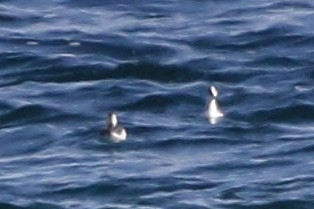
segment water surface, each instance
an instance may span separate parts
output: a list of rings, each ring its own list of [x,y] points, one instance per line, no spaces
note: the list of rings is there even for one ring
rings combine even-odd
[[[127,1],[74,1],[70,0],[34,1],[11,0],[0,2],[0,133],[0,207],[9,209],[132,208],[154,209],[159,208],[284,209],[312,209],[314,204],[314,167],[313,163],[314,141],[313,64],[314,46],[314,5],[312,1],[272,0],[253,1],[249,0],[224,1],[178,0]],[[109,143],[100,133],[106,125],[107,114],[112,111],[116,112],[122,124],[127,128],[129,137],[126,142],[115,144]],[[220,93],[219,102],[226,116],[218,124],[210,124],[204,114],[208,100],[208,85],[216,85]]]

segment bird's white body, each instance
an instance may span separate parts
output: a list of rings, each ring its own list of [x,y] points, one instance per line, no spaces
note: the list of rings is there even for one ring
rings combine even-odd
[[[111,141],[116,142],[118,142],[126,140],[127,136],[127,133],[125,129],[122,129],[121,132],[114,132],[116,131],[110,132],[110,137]]]
[[[218,105],[218,103],[216,99],[214,98],[209,102],[208,111],[208,116],[211,118],[223,117],[224,114],[221,111]]]

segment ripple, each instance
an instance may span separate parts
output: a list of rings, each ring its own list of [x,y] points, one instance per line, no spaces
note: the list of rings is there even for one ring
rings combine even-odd
[[[92,2],[61,0],[50,2],[43,1],[24,4],[16,0],[11,0],[0,5],[0,49],[0,111],[1,165],[0,190],[6,192],[0,195],[0,208],[233,208],[312,208],[313,168],[312,164],[313,142],[313,93],[311,88],[313,81],[313,3],[308,0],[302,0],[297,2],[264,0],[260,2],[242,1],[173,1],[129,2],[122,1]],[[106,126],[107,114],[112,111],[117,112],[121,123],[128,131],[128,140],[118,144],[109,143],[100,133]],[[220,89],[219,102],[226,116],[217,124],[210,124],[204,114],[209,97],[208,86],[214,84]]]

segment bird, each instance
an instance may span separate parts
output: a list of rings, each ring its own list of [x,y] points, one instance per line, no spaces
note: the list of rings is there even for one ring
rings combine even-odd
[[[217,100],[218,94],[218,92],[215,86],[213,86],[213,85],[209,87],[209,93],[211,96],[208,106],[207,115],[209,119],[210,123],[214,124],[217,123],[218,119],[224,116],[224,115],[220,108]]]
[[[108,121],[107,132],[111,141],[114,142],[119,142],[123,141],[127,139],[127,133],[126,129],[118,124],[118,118],[116,114],[114,113],[109,113]]]

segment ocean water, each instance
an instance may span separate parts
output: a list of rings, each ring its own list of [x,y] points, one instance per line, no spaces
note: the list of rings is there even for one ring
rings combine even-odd
[[[145,1],[109,0],[105,1],[63,0],[7,0],[0,3],[0,209],[99,209],[116,208],[162,209],[166,208],[198,209],[202,208],[225,209],[314,209],[314,49],[314,2],[310,0],[221,0],[157,0]],[[128,132],[128,140],[120,143],[109,143],[107,137],[100,134],[106,126],[108,112],[116,112],[121,122]],[[219,91],[219,102],[226,117],[212,125],[205,116],[209,85],[215,85]]]

